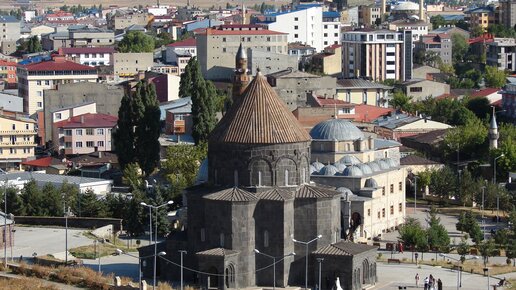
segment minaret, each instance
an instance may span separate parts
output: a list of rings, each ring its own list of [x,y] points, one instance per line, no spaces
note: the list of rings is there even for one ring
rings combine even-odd
[[[493,105],[493,110],[492,117],[490,123],[489,132],[488,137],[489,135],[489,148],[490,150],[499,148],[498,147],[498,140],[499,136],[498,132],[498,128],[496,120],[496,115],[495,108]]]
[[[247,74],[247,57],[246,52],[241,43],[235,58],[235,70],[233,82],[233,91],[232,96],[234,101],[240,96],[241,96],[249,82],[249,78]]]
[[[424,0],[419,0],[419,20],[421,21],[425,21],[426,23],[426,19],[423,17],[425,16],[424,13]]]
[[[380,17],[383,23],[384,20],[385,22],[386,6],[386,0],[382,0],[381,3],[381,17]]]

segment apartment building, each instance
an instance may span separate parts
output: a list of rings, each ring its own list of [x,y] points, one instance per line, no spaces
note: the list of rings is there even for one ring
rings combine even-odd
[[[323,50],[326,46],[339,43],[340,37],[340,13],[336,12],[323,12],[323,7],[319,4],[300,4],[295,10],[270,14],[266,14],[264,24],[271,30],[286,33],[288,37],[288,42],[299,42],[313,47],[319,52]]]
[[[516,24],[516,0],[499,0],[500,18],[500,24],[504,25],[506,27],[514,27]]]
[[[428,51],[432,51],[438,54],[442,62],[446,64],[452,64],[452,42],[450,34],[429,34],[422,37],[420,41],[416,42],[416,50]]]
[[[185,40],[172,43],[172,44],[167,45],[165,55],[165,60],[166,62],[177,66],[180,72],[183,73],[186,66],[191,57],[197,57],[197,49],[196,42],[195,38],[190,38]]]
[[[34,120],[17,115],[13,116],[7,116],[2,114],[0,117],[0,158],[2,161],[0,163],[3,169],[10,168],[17,168],[19,164],[27,158],[34,156],[36,147],[35,138],[37,132],[36,123]]]
[[[196,34],[198,60],[204,77],[211,80],[224,79],[233,74],[235,63],[235,56],[241,43],[246,50],[259,51],[266,53],[270,56],[272,64],[272,57],[277,58],[273,61],[277,63],[277,59],[282,56],[288,57],[288,33],[273,31],[259,25],[223,25],[213,28],[208,28]],[[252,63],[251,57],[247,63]]]
[[[131,78],[140,72],[150,71],[154,64],[153,59],[153,52],[147,53],[114,53],[113,60],[113,68],[116,81],[124,78]]]
[[[365,29],[361,30],[353,31],[343,33],[342,42],[342,70],[344,78],[351,78],[364,77],[374,81],[383,81],[389,79],[399,80],[404,81],[412,78],[413,48],[412,35],[412,31],[399,32],[387,30],[372,30]]]
[[[398,31],[408,31],[408,30],[412,31],[413,39],[414,43],[418,42],[422,37],[428,34],[428,29],[430,24],[425,21],[408,19],[399,20],[393,21],[389,23],[389,30]]]
[[[495,7],[494,5],[489,6],[474,8],[465,12],[466,15],[469,20],[469,23],[472,28],[480,27],[487,32],[489,26],[494,24],[498,24],[500,19],[499,11],[499,7]]]
[[[505,112],[501,113],[503,114],[514,121],[516,121],[516,83],[509,83],[503,88],[501,92],[502,94],[502,105],[501,103],[502,108]]]
[[[57,50],[62,47],[81,47],[104,46],[112,46],[115,42],[114,31],[93,27],[81,26],[77,27],[70,27],[65,31],[58,31],[51,33],[42,35],[41,38],[42,46],[44,50]]]
[[[60,122],[54,123],[54,135],[53,140],[57,144],[53,146],[61,153],[68,155],[88,154],[97,151],[112,151],[112,129],[117,123],[118,118],[114,116],[103,114],[96,114],[88,113],[81,115],[75,116]]]
[[[495,38],[492,42],[487,43],[487,65],[494,66],[501,70],[507,70],[511,72],[516,72],[516,39],[512,38]]]
[[[112,64],[113,55],[115,51],[113,47],[65,47],[58,50],[59,55],[64,55],[68,59],[72,60],[80,64],[91,66],[108,66]]]
[[[107,25],[108,29],[118,31],[124,30],[129,27],[133,25],[147,26],[149,22],[150,18],[147,13],[139,13],[128,11],[117,10],[114,14],[109,14],[107,17]]]
[[[342,65],[341,67],[342,59],[342,45],[335,44],[325,48],[323,52],[313,55],[311,60],[313,66],[317,71],[321,72],[326,75],[335,76],[342,76]]]
[[[0,77],[1,87],[9,89],[16,88],[17,84],[16,69],[17,64],[14,62],[12,62],[4,60],[0,60]]]
[[[20,29],[21,28],[20,24],[20,20],[13,16],[0,16],[0,42],[7,41],[16,41],[20,38],[21,34]]]
[[[18,88],[19,96],[23,98],[24,102],[24,111],[32,116],[37,110],[42,110],[44,106],[43,97],[43,90],[54,89],[59,85],[64,84],[82,82],[97,82],[98,76],[97,72],[95,68],[70,61],[61,56],[56,56],[53,60],[19,66],[17,70],[17,74],[19,87]]]
[[[389,93],[394,87],[387,86],[380,83],[368,81],[363,79],[342,79],[337,81],[337,99],[353,104],[362,104],[379,107],[388,108],[390,96]]]
[[[373,5],[360,5],[358,8],[358,23],[366,27],[370,27],[376,25],[378,21],[381,21],[382,15],[381,10],[381,6],[376,4],[371,4]]]

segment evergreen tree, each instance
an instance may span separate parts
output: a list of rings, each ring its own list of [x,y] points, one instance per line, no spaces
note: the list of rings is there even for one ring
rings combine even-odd
[[[195,68],[197,64],[197,59],[193,56],[188,62],[187,66],[185,67],[185,71],[181,74],[179,92],[179,97],[181,98],[188,97],[192,96],[192,73]]]
[[[5,187],[1,188],[2,192],[0,195],[1,200],[0,201],[0,211],[4,211],[4,194],[7,194],[7,211],[8,215],[10,213],[16,215],[21,215],[23,210],[23,203],[19,194],[18,188],[9,186],[10,187]]]
[[[137,124],[136,131],[136,147],[137,159],[145,175],[149,176],[159,164],[160,156],[160,147],[159,138],[161,131],[159,102],[157,100],[154,85],[141,81],[138,85],[140,86],[137,92],[141,97],[144,109],[142,116]]]
[[[143,211],[143,207],[139,204],[143,201],[142,198],[142,193],[135,191],[137,192],[133,192],[133,197],[129,201],[127,206],[127,210],[125,214],[124,219],[126,222],[126,227],[127,231],[131,237],[139,236],[145,232],[144,224],[146,224],[144,220],[145,215]]]
[[[129,95],[125,95],[121,101],[121,105],[118,112],[118,118],[116,130],[113,133],[113,140],[116,152],[120,166],[124,170],[127,165],[136,161],[135,151],[134,146],[134,129],[133,114],[131,98]]]
[[[207,142],[209,134],[215,126],[216,124],[214,105],[214,98],[216,95],[216,89],[212,82],[203,80],[199,63],[196,61],[195,69],[192,74],[192,118],[193,122],[192,135],[196,144]]]
[[[157,221],[156,218],[156,213],[154,208],[153,213],[153,223],[157,223],[157,232],[159,236],[163,236],[167,235],[170,231],[170,224],[168,220],[168,205],[157,210]],[[165,203],[166,201],[164,200],[162,192],[160,187],[155,187],[154,194],[154,202],[152,202],[156,205],[161,205]]]
[[[20,196],[24,204],[23,215],[32,216],[43,216],[41,207],[43,203],[43,197],[41,193],[34,180],[32,180],[25,184]]]
[[[105,197],[106,209],[107,213],[106,215],[113,218],[123,218],[126,216],[127,206],[129,202],[129,201],[124,195],[120,194],[109,193]]]
[[[123,179],[124,184],[126,184],[131,192],[135,190],[143,190],[143,180],[141,174],[141,170],[138,164],[136,163],[131,163],[126,166],[126,167],[123,172],[123,176],[122,181]]]
[[[63,198],[62,202],[66,203],[66,210],[70,209],[73,213],[79,213],[80,211],[80,205],[79,192],[78,188],[71,184],[66,181],[65,180],[61,186],[58,192],[63,194]],[[65,214],[62,210],[61,215]]]
[[[440,221],[440,218],[437,217],[437,212],[436,207],[432,206],[429,213],[429,217],[427,221],[429,225],[429,227],[427,231],[428,241],[430,247],[441,251],[446,251],[450,243],[450,239],[447,231]]]
[[[153,52],[155,45],[155,41],[152,37],[147,35],[142,32],[138,31],[132,31],[127,33],[122,40],[118,45],[119,52],[126,53],[130,53],[128,52],[134,53]]]
[[[96,195],[93,190],[89,189],[81,194],[81,216],[90,217],[106,217],[106,207],[104,203],[98,199]]]
[[[42,210],[43,210],[42,214],[45,216],[63,216],[63,198],[61,193],[52,184],[48,183],[41,189],[42,196],[44,197],[42,201]]]

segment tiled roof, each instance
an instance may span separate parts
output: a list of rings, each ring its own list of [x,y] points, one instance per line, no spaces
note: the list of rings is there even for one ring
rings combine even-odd
[[[199,31],[200,34],[219,35],[240,35],[244,36],[249,35],[280,35],[289,34],[287,33],[279,32],[266,29],[250,30],[222,30],[214,28],[209,28],[204,30],[203,32]]]
[[[300,186],[295,192],[295,198],[331,198],[335,196],[340,194],[341,193],[337,191],[332,189],[328,189],[316,186],[308,185],[307,184]]]
[[[192,37],[187,39],[186,39],[182,41],[175,42],[167,45],[169,47],[195,47],[196,45],[196,39]]]
[[[389,113],[394,111],[394,109],[392,108],[386,108],[369,105],[362,104],[358,104],[356,105],[355,106],[355,114],[354,121],[359,122],[369,122],[376,119],[389,114]]]
[[[47,61],[36,63],[28,64],[22,67],[26,68],[29,71],[96,71],[96,69],[89,66],[83,65],[70,61],[65,60],[63,61],[58,61],[50,60],[52,61]]]
[[[206,195],[205,198],[211,200],[219,200],[224,201],[241,202],[254,201],[259,199],[254,194],[244,190],[237,187],[227,189],[223,190],[210,194]]]
[[[501,90],[498,88],[487,88],[480,90],[476,91],[471,94],[471,97],[485,97],[498,92]]]
[[[56,128],[111,128],[115,126],[117,122],[118,118],[114,116],[99,113],[95,114],[88,113],[81,115],[75,116],[67,120],[60,121],[55,123]]]
[[[436,162],[417,155],[409,155],[400,159],[400,165],[433,165],[440,164]]]
[[[59,49],[62,55],[63,54],[74,54],[93,53],[114,53],[114,50],[115,51],[113,47],[109,47],[105,46],[107,47],[64,47]]]
[[[25,161],[20,164],[24,165],[36,167],[48,167],[51,165],[60,164],[62,163],[60,160],[49,156],[50,157],[45,157],[37,159],[26,161]]]
[[[232,255],[240,253],[237,251],[221,248],[214,248],[212,249],[211,249],[195,253],[198,255],[211,256],[225,256]]]
[[[439,142],[443,140],[445,135],[447,131],[447,129],[442,129],[440,130],[436,130],[412,136],[406,137],[402,137],[401,140],[403,144],[403,139],[409,139],[415,142],[426,144],[434,144]]]
[[[293,199],[293,196],[291,192],[287,190],[279,188],[273,188],[273,189],[261,192],[256,193],[256,194],[259,199],[268,200],[272,200],[281,201]]]
[[[84,166],[86,164],[97,164],[114,163],[118,163],[118,159],[116,154],[108,152],[92,152],[92,153],[75,157],[69,160],[73,161],[72,162],[80,164]]]
[[[268,74],[267,77],[280,78],[320,78],[320,76],[305,72],[301,71],[295,71],[290,68],[291,69],[287,69]]]
[[[342,79],[337,81],[337,85],[340,87],[345,88],[372,88],[391,90],[393,87],[387,86],[380,83],[370,81],[362,79]]]
[[[317,103],[320,107],[336,107],[343,108],[343,107],[347,108],[354,107],[354,105],[350,103],[338,99],[330,98],[326,98],[318,96],[317,97],[313,96],[312,95],[313,98]]]
[[[353,243],[346,241],[341,241],[336,243],[323,247],[313,252],[313,254],[325,255],[338,256],[352,256],[356,255],[373,250],[378,248],[377,247],[364,244]]]
[[[238,97],[228,111],[217,125],[210,135],[210,142],[250,144],[277,144],[303,142],[310,141],[310,137],[307,132],[303,129],[290,111],[280,99],[262,74],[259,72],[247,87],[242,96]]]

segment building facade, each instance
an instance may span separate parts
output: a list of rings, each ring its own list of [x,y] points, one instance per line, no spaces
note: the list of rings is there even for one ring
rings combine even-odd
[[[36,111],[44,109],[43,94],[43,90],[55,89],[58,85],[81,82],[97,82],[98,76],[96,69],[89,66],[82,65],[65,59],[64,57],[55,57],[53,60],[30,64],[18,67],[17,71],[17,75],[19,82],[18,92],[20,97],[24,98],[24,112],[33,115]]]
[[[13,16],[2,16],[4,15],[0,16],[0,43],[6,41],[17,41],[21,36],[20,28],[21,26],[20,20]]]
[[[506,27],[514,27],[516,24],[516,1],[512,0],[501,0],[499,1],[500,9],[500,24],[504,25]]]
[[[501,70],[507,70],[510,72],[516,72],[516,39],[512,38],[495,38],[492,42],[487,43],[487,65],[494,66]]]
[[[505,110],[506,111],[501,113],[510,118],[515,122],[516,122],[516,84],[514,83],[510,83],[505,85],[505,86],[502,90],[502,101],[501,105],[503,110]]]
[[[73,60],[78,63],[85,65],[94,66],[108,66],[112,64],[113,57],[114,51],[115,51],[113,47],[71,47],[67,48],[60,48],[58,51],[60,55],[64,55],[69,59]]]
[[[36,123],[34,120],[16,115],[12,117],[4,115],[0,115],[0,156],[2,167],[3,169],[10,168],[17,168],[20,163],[26,159],[35,155],[35,150],[36,144],[35,139],[37,131],[36,127]]]
[[[350,78],[365,77],[375,81],[383,81],[388,79],[399,80],[412,79],[412,31],[399,32],[384,30],[357,30],[343,33],[342,42],[342,70],[344,78]]]
[[[65,31],[58,31],[40,36],[43,49],[48,51],[57,50],[62,47],[80,47],[103,46],[111,46],[115,44],[114,31],[106,30],[99,28],[80,27],[76,28],[69,28]]]
[[[17,87],[16,63],[4,60],[0,60],[0,82],[3,82],[3,88],[12,89]]]
[[[386,108],[389,106],[390,92],[393,88],[382,84],[361,79],[342,79],[337,81],[337,99],[354,104],[363,104]]]
[[[114,75],[116,80],[127,78],[132,78],[140,72],[150,71],[154,64],[153,57],[153,53],[124,53],[116,52],[113,56],[113,65]]]

